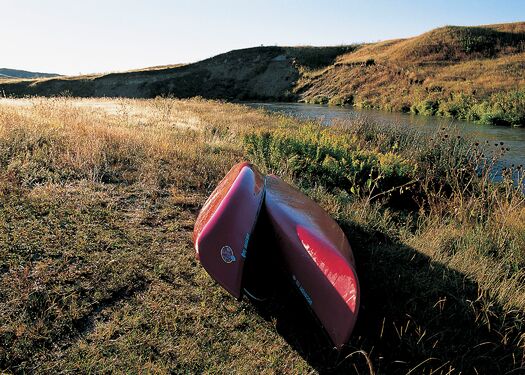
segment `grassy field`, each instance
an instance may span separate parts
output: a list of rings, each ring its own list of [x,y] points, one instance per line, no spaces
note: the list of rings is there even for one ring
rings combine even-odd
[[[525,198],[512,181],[523,177],[522,167],[505,171],[505,178],[497,185],[489,181],[491,162],[482,157],[484,147],[441,128],[428,138],[397,127],[385,128],[366,122],[342,123],[329,129],[237,105],[199,99],[185,100],[75,99],[61,98],[0,101],[0,369],[7,372],[236,373],[426,373],[431,374],[517,373],[525,368]],[[235,162],[248,159],[256,163],[263,172],[277,173],[320,203],[343,226],[355,253],[362,290],[362,304],[357,326],[348,347],[339,355],[331,350],[302,301],[287,284],[267,303],[237,302],[218,286],[195,260],[191,239],[195,217],[210,191]],[[504,152],[505,145],[497,145],[498,152]]]

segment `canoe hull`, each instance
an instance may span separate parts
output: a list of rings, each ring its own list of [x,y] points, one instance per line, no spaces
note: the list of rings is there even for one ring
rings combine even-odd
[[[320,206],[300,192],[275,176],[267,176],[264,208],[274,230],[279,251],[287,271],[291,276],[293,282],[303,296],[337,348],[341,348],[349,339],[355,324],[359,307],[359,285],[352,251],[346,237],[338,225]]]
[[[251,235],[254,229],[264,197],[264,178],[250,163],[240,163],[233,167],[215,189],[204,205],[200,212],[195,225],[193,238],[197,256],[203,266],[210,275],[214,279],[231,294],[238,299],[242,296],[242,280],[245,260]]]
[[[209,197],[199,214],[194,229],[194,241],[197,257],[210,276],[235,297],[240,299],[245,291],[252,298],[270,293],[276,268],[281,266],[303,296],[334,344],[339,349],[348,342],[356,321],[359,305],[360,292],[352,251],[346,237],[336,222],[318,205],[299,191],[275,176],[264,176],[248,163],[239,163],[232,168]],[[282,284],[274,286],[282,289]]]

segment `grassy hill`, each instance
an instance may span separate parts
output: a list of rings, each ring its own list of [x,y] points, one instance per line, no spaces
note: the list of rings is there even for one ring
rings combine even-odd
[[[490,182],[491,166],[480,154],[489,151],[442,128],[430,135],[418,134],[406,128],[382,127],[372,123],[353,122],[329,128],[227,103],[199,99],[185,100],[76,99],[62,98],[0,101],[0,373],[215,373],[476,374],[520,373],[525,363],[525,196],[513,183],[514,177],[525,178],[521,167],[506,171],[500,184]],[[229,167],[242,160],[252,160],[265,173],[277,173],[321,204],[346,232],[355,254],[362,293],[360,316],[351,341],[340,356],[333,352],[302,299],[285,279],[269,303],[238,302],[214,282],[195,258],[191,234],[198,210]]]
[[[35,78],[50,77],[55,77],[59,76],[58,74],[48,73],[33,72],[21,70],[10,69],[4,68],[0,68],[0,79],[7,79],[26,78],[31,79]]]
[[[192,64],[145,70],[86,76],[0,82],[0,91],[8,96],[42,95],[49,96],[65,94],[82,97],[117,97],[150,98],[158,96],[171,96],[182,98],[197,96],[216,99],[239,100],[299,101],[343,105],[446,116],[485,123],[520,126],[525,125],[525,22],[471,27],[449,26],[436,29],[415,37],[353,46],[329,47],[259,47],[232,51]]]
[[[338,57],[337,62],[327,69],[307,76],[299,84],[296,90],[304,100],[316,102],[351,103],[360,107],[412,112],[428,115],[440,115],[490,123],[525,125],[525,22],[477,27],[460,27],[450,26],[437,29],[413,38],[394,40],[364,45],[354,51]]]
[[[258,47],[228,52],[193,64],[171,67],[96,75],[32,80],[23,80],[0,83],[0,91],[4,91],[6,95],[22,96],[27,95],[37,95],[52,96],[66,93],[80,97],[122,97],[145,98],[170,95],[182,98],[198,96],[209,98],[236,100],[294,100],[292,92],[295,83],[300,76],[298,65],[315,68],[333,63],[337,56],[352,49],[352,47],[298,47],[294,48],[276,47]]]

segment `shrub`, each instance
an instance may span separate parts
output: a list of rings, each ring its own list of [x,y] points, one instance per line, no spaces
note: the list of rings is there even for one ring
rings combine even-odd
[[[419,114],[427,116],[431,116],[436,114],[439,108],[439,102],[435,100],[424,99],[423,101],[416,104],[411,107],[411,111],[416,114]]]
[[[491,113],[497,118],[501,117],[504,122],[516,126],[520,126],[525,125],[525,90],[514,90],[514,91],[495,93],[490,98]]]
[[[433,94],[413,104],[410,108],[411,113],[426,115],[437,115],[492,125],[500,125],[525,126],[525,90],[514,90],[506,92],[497,92],[482,100],[477,98],[473,94],[459,93],[453,93],[447,98],[437,98]]]
[[[245,136],[244,141],[247,153],[257,162],[264,165],[270,172],[287,173],[293,177],[300,178],[307,186],[322,185],[330,189],[341,189],[353,194],[370,196],[384,193],[398,186],[408,183],[413,177],[417,165],[392,151],[383,152],[376,150],[363,149],[355,142],[350,134],[336,134],[319,126],[311,125],[302,126],[296,133],[284,130],[269,132],[252,133]]]
[[[451,97],[447,100],[443,100],[439,106],[439,110],[438,114],[443,116],[448,117],[456,118],[464,120],[477,120],[477,118],[472,118],[472,108],[477,102],[475,98],[470,95],[463,93],[452,93]]]
[[[337,96],[330,99],[328,103],[329,105],[342,106],[350,106],[354,104],[354,96],[352,95],[349,95],[345,96]]]
[[[313,104],[322,104],[320,105],[328,104],[329,100],[328,96],[320,95],[315,97],[314,97],[312,101]]]

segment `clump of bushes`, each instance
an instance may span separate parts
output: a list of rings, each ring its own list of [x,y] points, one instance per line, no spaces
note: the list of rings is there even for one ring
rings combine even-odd
[[[287,176],[298,181],[305,189],[320,186],[332,192],[340,192],[371,201],[378,199],[391,207],[418,208],[447,215],[450,202],[456,199],[469,201],[470,207],[460,214],[468,218],[485,217],[487,207],[497,204],[489,201],[499,196],[498,187],[490,182],[494,172],[484,156],[486,151],[457,134],[449,133],[447,129],[441,129],[431,138],[406,129],[383,126],[366,122],[360,123],[342,124],[329,128],[309,122],[293,128],[282,126],[272,130],[265,129],[246,133],[243,137],[244,149],[249,158],[268,172]],[[509,175],[504,180],[506,189],[512,190],[513,178]]]
[[[347,95],[345,96],[338,96],[330,98],[329,102],[328,103],[329,105],[338,106],[352,106],[354,103],[354,96],[352,95]]]
[[[432,116],[436,114],[439,108],[439,102],[435,100],[426,99],[422,101],[411,106],[411,112],[417,114],[419,114],[427,116]]]
[[[395,147],[384,151],[363,148],[356,140],[352,133],[335,133],[329,129],[316,125],[308,124],[293,132],[283,129],[270,132],[264,131],[245,135],[244,142],[247,152],[251,158],[264,165],[267,170],[300,178],[307,186],[322,185],[330,189],[337,189],[344,190],[351,194],[373,196],[385,193],[398,186],[410,183],[413,179],[418,167],[416,163],[406,159],[397,153]]]
[[[309,103],[312,104],[319,104],[321,105],[328,104],[330,99],[328,96],[320,95],[318,95],[310,100]]]
[[[439,114],[443,116],[462,119],[472,121],[475,119],[471,117],[471,108],[476,104],[476,100],[473,96],[462,93],[453,93],[449,99],[441,102],[439,108]]]
[[[409,109],[412,113],[430,116],[437,115],[492,125],[525,126],[525,90],[514,90],[512,91],[495,93],[485,99],[478,99],[474,95],[462,93],[453,93],[447,98],[438,98],[430,96],[414,103]]]
[[[488,124],[521,126],[525,125],[525,91],[514,90],[516,91],[495,93],[490,97],[488,101],[484,102],[477,106],[472,107],[474,111],[479,117],[479,121]]]

